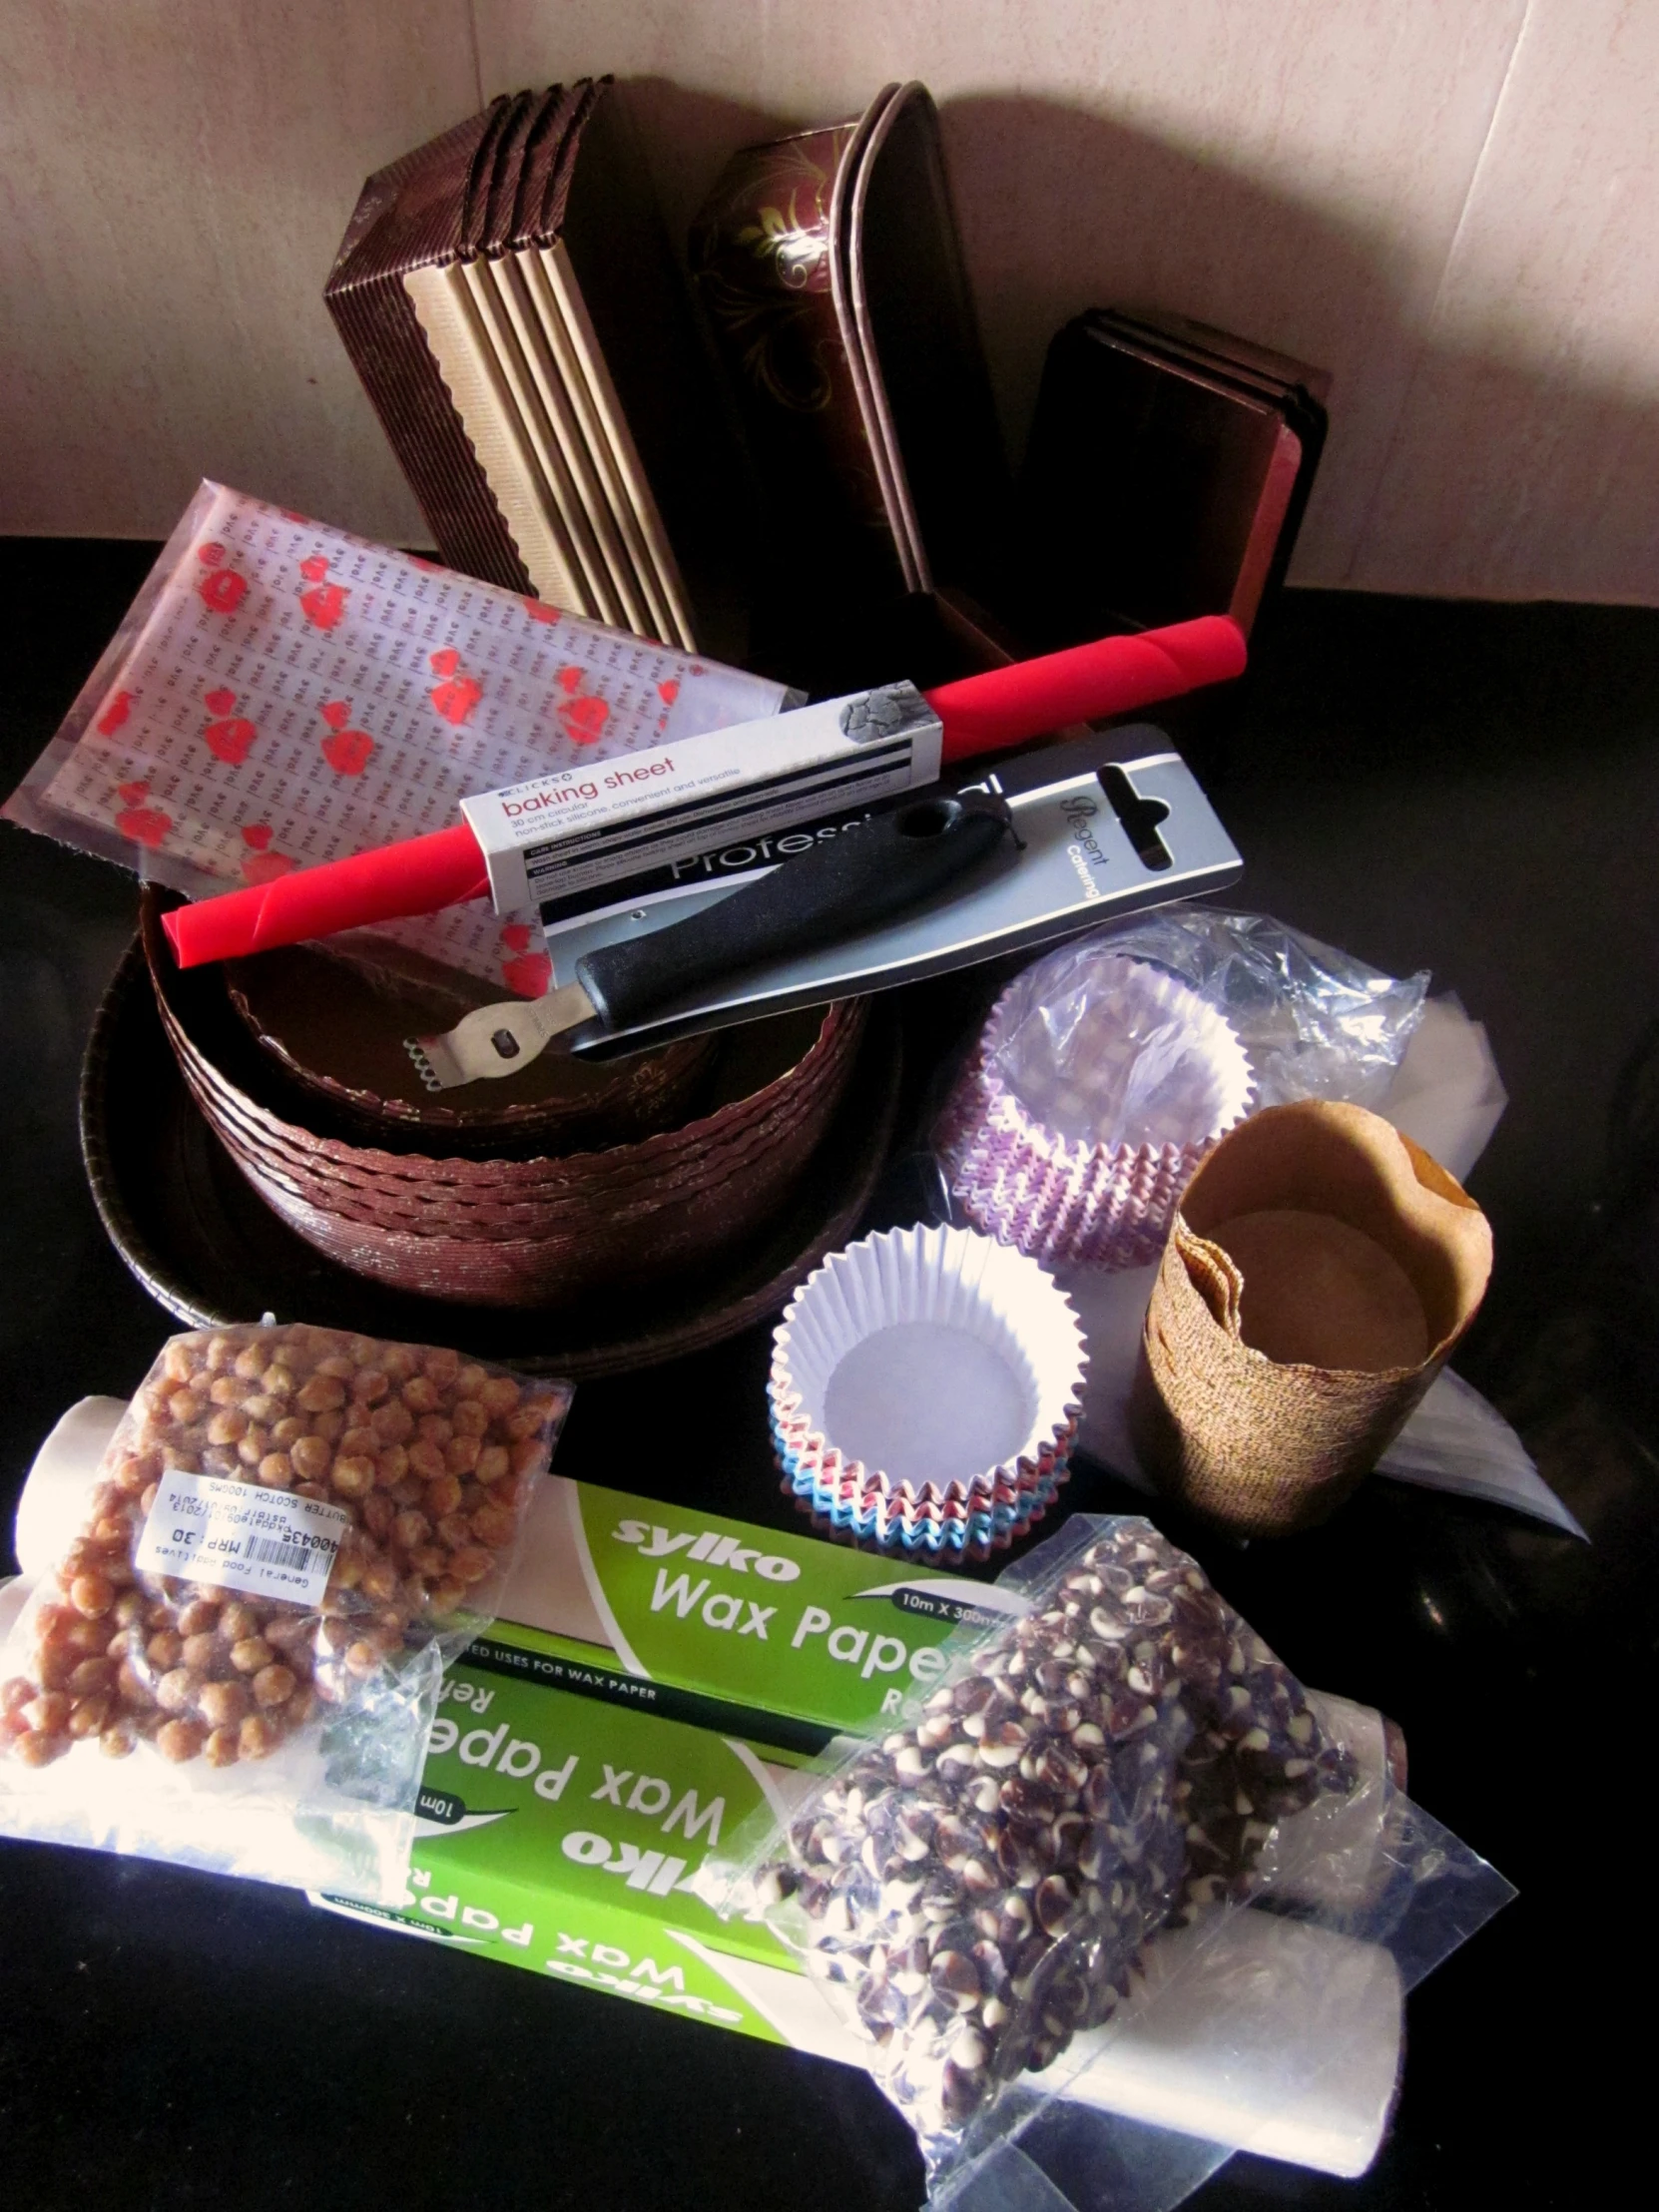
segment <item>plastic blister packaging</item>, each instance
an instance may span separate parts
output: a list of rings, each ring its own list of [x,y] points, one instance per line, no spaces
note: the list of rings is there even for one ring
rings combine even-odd
[[[562,1385],[532,1384],[452,1353],[297,1325],[246,1325],[176,1337],[166,1346],[105,1449],[77,1531],[21,1598],[0,1653],[0,1832],[148,1857],[391,1904],[401,1895],[426,1740],[444,1665],[489,1624],[512,1564],[531,1487],[545,1470],[569,1397]]]
[[[871,2073],[915,2127],[939,2202],[1163,2212],[1235,2148],[1250,2144],[1338,2172],[1361,2172],[1380,2141],[1398,2071],[1400,1993],[1512,1895],[1501,1879],[1409,1804],[1389,1775],[1381,1720],[1305,1691],[1187,1558],[1140,1518],[1076,1520],[1002,1579],[1029,1602],[1023,1617],[952,1638],[939,1684],[879,1740],[839,1745],[793,1812],[786,1838],[739,1837],[724,1909],[758,1912],[792,1944],[863,2046]]]
[[[1421,1015],[1429,983],[1427,971],[1397,980],[1274,918],[1193,904],[1174,904],[1069,944],[1027,972],[1033,1030],[1011,1029],[1006,1064],[1014,1078],[1025,1056],[1040,1051],[1063,1056],[1068,1038],[1088,1009],[1091,954],[1095,947],[1151,963],[1185,982],[1205,1004],[1224,1017],[1248,1055],[1259,1107],[1319,1096],[1379,1108]]]
[[[1034,1256],[1063,1263],[1122,1268],[1147,1264],[1161,1249],[1183,1187],[1216,1141],[1254,1109],[1314,1095],[1373,1104],[1387,1091],[1422,1010],[1427,974],[1399,983],[1267,917],[1178,904],[1069,942],[1018,974],[998,998],[939,1118],[935,1138],[957,1207],[976,1226]]]

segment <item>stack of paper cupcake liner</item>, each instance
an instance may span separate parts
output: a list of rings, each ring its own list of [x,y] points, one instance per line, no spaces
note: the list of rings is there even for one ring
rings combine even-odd
[[[1048,1125],[1013,1088],[1004,1072],[1012,1028],[1031,1008],[1030,980],[1018,977],[997,1002],[945,1108],[936,1139],[957,1205],[976,1228],[1029,1256],[1049,1261],[1122,1269],[1150,1264],[1161,1253],[1184,1185],[1219,1137],[1245,1117],[1254,1102],[1254,1084],[1245,1050],[1226,1019],[1182,982],[1160,969],[1103,948],[1098,958],[1098,994],[1090,1008],[1093,1050],[1053,1085],[1050,1108],[1088,1119],[1089,1095],[1118,1070],[1109,1058],[1113,1011],[1122,1008],[1126,1035],[1139,1021],[1178,1026],[1191,1034],[1189,1095],[1171,1103],[1171,1131],[1165,1140],[1093,1144]]]
[[[1071,1304],[1036,1263],[978,1234],[954,1229],[915,1229],[869,1238],[830,1258],[799,1291],[777,1333],[769,1388],[774,1444],[786,1492],[828,1532],[947,1560],[980,1557],[1022,1535],[1049,1508],[1066,1476],[1078,1420],[1086,1359],[1082,1332]],[[877,1381],[848,1413],[862,1439],[862,1457],[833,1435],[826,1412],[834,1379],[850,1355],[886,1331],[917,1330],[893,1349],[901,1373],[914,1348],[916,1388],[883,1407]],[[1019,1413],[977,1465],[959,1427],[962,1400],[976,1371],[992,1373]]]
[[[899,1532],[882,1523],[878,1514],[821,1510],[808,1498],[795,1494],[787,1482],[783,1486],[817,1534],[867,1548],[878,1548],[906,1556],[925,1556],[945,1566],[984,1561],[1026,1535],[1042,1518],[1058,1493],[1058,1483],[1047,1494],[1035,1496],[1016,1520],[991,1522],[974,1515],[965,1521],[923,1522],[910,1531]]]

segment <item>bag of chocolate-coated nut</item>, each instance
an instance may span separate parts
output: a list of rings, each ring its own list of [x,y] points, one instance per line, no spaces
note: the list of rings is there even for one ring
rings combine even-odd
[[[1076,1519],[1000,1579],[1027,1603],[1022,1615],[966,1625],[944,1648],[945,1671],[873,1740],[837,1743],[795,1799],[786,1831],[736,1837],[722,1909],[756,1914],[799,1949],[880,2085],[916,2128],[935,2201],[959,2212],[1027,2204],[1092,2212],[1165,2212],[1241,2146],[1346,2175],[1365,2170],[1382,2139],[1398,2085],[1403,1991],[1513,1894],[1498,1875],[1409,1803],[1381,1717],[1305,1690],[1185,1555],[1142,1519]]]
[[[490,1624],[516,1550],[527,1499],[546,1466],[570,1397],[566,1385],[529,1382],[451,1352],[300,1325],[245,1325],[179,1336],[167,1344],[104,1450],[60,1557],[35,1579],[0,1646],[0,1833],[116,1851],[390,1904],[402,1897],[425,1747],[444,1664]]]

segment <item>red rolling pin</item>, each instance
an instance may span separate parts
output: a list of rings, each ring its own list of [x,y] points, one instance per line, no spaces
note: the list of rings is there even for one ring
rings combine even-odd
[[[1112,637],[909,695],[912,713],[902,726],[909,742],[910,784],[929,780],[943,767],[1023,743],[1069,724],[1128,712],[1240,674],[1247,660],[1244,634],[1229,617],[1209,616],[1134,635]],[[488,813],[495,794],[464,803],[475,820],[172,910],[163,921],[182,968],[304,941],[490,894],[504,907],[526,904],[523,854],[514,853],[514,895],[505,898],[496,849],[473,826]],[[810,782],[819,802],[836,803],[826,762],[850,759],[848,737],[863,707],[907,688],[888,687],[684,741],[674,751],[682,764],[742,760],[721,786],[722,829],[741,822],[743,834],[784,828],[813,812],[801,797]],[[671,782],[630,796],[626,817],[652,824],[654,808],[665,813],[657,856],[672,857],[669,821],[676,787]],[[771,812],[756,798],[744,805],[745,790],[765,785]],[[603,766],[641,768],[652,756],[634,755]],[[872,756],[886,730],[875,713],[876,742],[862,738]],[[614,832],[618,805],[611,801],[604,819]],[[814,733],[831,732],[815,755]],[[539,885],[532,868],[529,886],[532,901]]]

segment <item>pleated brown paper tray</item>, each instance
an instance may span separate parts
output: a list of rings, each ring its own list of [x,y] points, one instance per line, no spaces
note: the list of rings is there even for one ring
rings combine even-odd
[[[183,1062],[194,1065],[209,1096],[239,1113],[251,1136],[354,1168],[362,1177],[407,1177],[411,1158],[422,1163],[414,1172],[452,1186],[498,1193],[511,1184],[546,1190],[550,1161],[561,1161],[572,1184],[605,1185],[615,1178],[662,1174],[681,1158],[702,1159],[711,1143],[769,1116],[797,1095],[805,1106],[819,1080],[834,1080],[833,1056],[846,1045],[839,1020],[805,1013],[747,1025],[721,1034],[692,1118],[637,1142],[566,1154],[526,1131],[486,1159],[451,1153],[428,1133],[390,1131],[371,1146],[286,1073],[275,1056],[261,1050],[231,1006],[222,970],[178,970],[161,926],[161,914],[172,895],[146,890],[140,909],[141,934],[166,1025]]]
[[[156,900],[144,901],[142,939],[164,1028],[194,1102],[254,1192],[301,1238],[344,1268],[394,1289],[422,1295],[439,1286],[453,1303],[484,1306],[549,1305],[622,1292],[715,1262],[750,1236],[785,1202],[821,1140],[850,1070],[864,1011],[859,1002],[749,1027],[729,1041],[714,1109],[685,1127],[596,1152],[500,1161],[438,1158],[361,1146],[324,1127],[314,1093],[299,1093],[234,1015],[221,971],[180,972],[165,941]],[[756,1082],[756,1052],[771,1081]]]
[[[677,1131],[602,1152],[498,1163],[387,1154],[322,1140],[264,1111],[222,1079],[163,1011],[163,1023],[200,1111],[238,1157],[299,1180],[319,1206],[336,1204],[361,1216],[431,1233],[528,1234],[573,1215],[590,1222],[594,1207],[661,1202],[727,1183],[740,1170],[764,1171],[766,1156],[807,1127],[820,1133],[851,1066],[863,1020],[861,1002],[846,1002],[821,1018],[808,1019],[798,1032],[809,1048],[782,1077],[765,1086],[766,1110],[753,1114],[748,1096]]]
[[[229,1001],[263,1051],[343,1130],[365,1145],[408,1142],[445,1155],[485,1155],[527,1143],[550,1155],[645,1136],[682,1120],[715,1051],[714,1038],[704,1035],[608,1062],[585,1061],[567,1053],[544,1053],[500,1079],[437,1095],[423,1090],[402,1043],[406,1036],[446,1031],[475,1007],[500,999],[501,984],[419,981],[309,946],[296,946],[226,964]]]
[[[634,1198],[607,1203],[601,1232],[591,1202],[574,1203],[559,1211],[455,1206],[434,1223],[414,1203],[399,1213],[357,1200],[351,1192],[251,1156],[221,1124],[214,1131],[261,1195],[298,1232],[352,1269],[404,1287],[423,1281],[454,1283],[456,1296],[511,1304],[641,1281],[682,1263],[711,1260],[763,1223],[819,1148],[836,1103],[828,1094],[814,1114],[731,1155],[715,1181],[682,1187],[640,1186]]]
[[[760,1114],[713,1112],[664,1137],[691,1134],[693,1141],[669,1146],[654,1138],[605,1150],[526,1161],[484,1163],[306,1143],[307,1132],[249,1108],[171,1029],[169,1035],[206,1118],[225,1135],[239,1135],[256,1154],[320,1179],[324,1185],[436,1221],[435,1210],[478,1207],[518,1212],[624,1198],[640,1189],[665,1191],[725,1179],[729,1160],[782,1135],[833,1097],[854,1052],[862,1017],[856,1001],[802,1031],[808,1048],[781,1079],[766,1087],[776,1094]]]
[[[868,1023],[841,1104],[793,1192],[755,1236],[704,1269],[612,1297],[586,1297],[572,1308],[483,1309],[391,1290],[353,1275],[309,1248],[255,1196],[191,1101],[163,1032],[140,948],[134,946],[118,970],[95,1023],[84,1070],[81,1109],[83,1147],[93,1194],[108,1233],[133,1274],[170,1313],[190,1327],[213,1326],[264,1312],[416,1341],[439,1341],[534,1372],[584,1379],[646,1368],[716,1344],[780,1311],[795,1287],[851,1234],[870,1196],[890,1142],[898,1088],[898,1042],[890,1011],[877,1004]]]
[[[570,1248],[575,1242],[610,1249],[634,1229],[656,1222],[664,1231],[686,1210],[722,1206],[734,1220],[768,1204],[783,1177],[795,1171],[817,1146],[835,1108],[836,1095],[826,1094],[815,1111],[776,1131],[756,1131],[749,1143],[722,1152],[718,1174],[693,1180],[642,1182],[605,1200],[604,1237],[596,1237],[592,1194],[576,1194],[565,1203],[424,1203],[434,1195],[412,1179],[401,1202],[358,1190],[349,1183],[247,1147],[232,1126],[204,1115],[232,1156],[265,1187],[268,1178],[299,1204],[352,1223],[406,1235],[468,1243],[488,1243],[502,1239]],[[286,1211],[281,1198],[272,1198],[278,1211]]]

